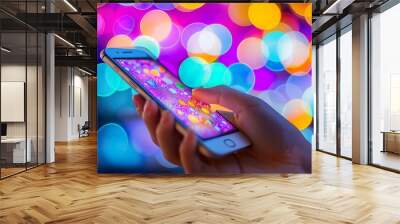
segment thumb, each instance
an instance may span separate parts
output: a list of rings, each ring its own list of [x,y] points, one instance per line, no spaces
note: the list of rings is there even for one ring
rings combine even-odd
[[[197,142],[196,137],[194,133],[190,131],[187,131],[187,132],[184,136],[180,146],[179,149],[181,163],[184,169],[186,174],[190,174],[194,173],[203,172],[202,167],[204,167],[202,161],[201,161],[197,152]]]
[[[217,87],[205,89],[203,88],[193,89],[193,97],[203,102],[210,104],[219,104],[230,109],[234,112],[238,114],[250,108],[251,107],[258,106],[260,103],[257,98],[249,95],[228,87],[224,86],[217,86]]]

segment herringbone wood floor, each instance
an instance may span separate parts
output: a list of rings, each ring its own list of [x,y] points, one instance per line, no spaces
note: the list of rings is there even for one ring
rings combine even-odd
[[[40,167],[7,179],[0,181],[0,223],[185,223],[363,223],[400,223],[400,175],[367,166],[352,165],[351,162],[318,152],[313,152],[313,175],[291,175],[287,177],[278,175],[251,175],[218,177],[214,176],[202,177],[122,175],[100,175],[96,173],[96,143],[93,137],[79,141],[57,145],[57,163]]]

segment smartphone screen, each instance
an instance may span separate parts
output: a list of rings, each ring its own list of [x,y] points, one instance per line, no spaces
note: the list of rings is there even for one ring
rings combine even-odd
[[[228,134],[236,131],[235,127],[219,113],[211,111],[210,105],[198,101],[192,97],[192,90],[183,84],[167,70],[155,61],[150,59],[115,59],[115,61],[135,82],[137,84],[155,100],[162,104],[167,109],[172,112],[181,125],[191,128],[199,137],[205,140]]]

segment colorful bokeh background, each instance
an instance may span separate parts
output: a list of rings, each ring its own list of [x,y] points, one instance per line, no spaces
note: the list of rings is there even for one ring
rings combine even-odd
[[[184,83],[191,88],[225,85],[258,97],[265,101],[301,131],[306,139],[311,142],[313,117],[313,95],[311,87],[311,4],[304,3],[277,4],[273,3],[103,3],[97,5],[98,65],[98,168],[98,172],[181,173],[181,169],[166,161],[158,147],[153,144],[143,122],[137,114],[131,101],[132,95],[136,94],[110,67],[102,62],[99,52],[107,47],[122,48],[145,47],[164,65]]]

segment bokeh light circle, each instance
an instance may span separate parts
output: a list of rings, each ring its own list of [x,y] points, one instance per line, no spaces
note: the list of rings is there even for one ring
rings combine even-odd
[[[284,115],[288,120],[290,122],[296,127],[300,130],[304,130],[305,129],[310,125],[312,121],[312,117],[310,115],[308,111],[309,110],[307,106],[302,99],[292,99],[284,106],[283,113]]]
[[[210,77],[206,84],[204,86],[205,88],[209,88],[221,85],[224,85],[228,86],[231,84],[232,76],[232,75],[229,70],[224,64],[217,62],[216,62],[209,65],[211,74],[210,73]]]
[[[307,22],[307,23],[311,25],[312,23],[312,4],[308,4],[308,5],[305,9],[304,13],[304,17]]]
[[[202,30],[192,35],[189,40],[187,46],[187,51],[192,54],[201,54],[216,55],[220,55],[220,53],[222,49],[222,44],[217,35],[214,33],[210,31],[206,30]]]
[[[262,40],[256,37],[250,37],[241,41],[238,47],[237,48],[237,57],[239,61],[240,62],[249,65],[251,68],[256,69],[263,67],[267,61],[269,53],[267,48]]]
[[[279,31],[275,31],[273,32],[269,32],[263,37],[263,41],[267,49],[268,49],[269,57],[268,59],[274,62],[280,62],[280,60],[278,48],[278,43],[280,39],[284,36],[284,33]]]
[[[159,151],[155,154],[155,157],[158,163],[162,166],[166,168],[172,169],[173,168],[177,168],[178,166],[172,163],[165,159],[165,158],[161,150],[157,150]]]
[[[116,35],[109,40],[107,44],[107,48],[133,48],[133,43],[132,39],[129,36],[121,34],[120,35]]]
[[[206,3],[175,3],[176,9],[177,9],[183,12],[190,12],[200,8],[201,7]]]
[[[145,10],[150,9],[153,5],[153,3],[148,3],[142,2],[144,3],[133,3],[132,6],[137,9],[141,10]],[[122,2],[121,4],[123,4]]]
[[[161,41],[165,39],[169,34],[171,30],[172,24],[171,18],[170,18],[166,12],[156,9],[158,10],[152,10],[146,13],[143,17],[140,23],[140,29],[142,33],[143,34],[152,37],[158,41]]]
[[[105,76],[105,71],[107,67],[107,64],[103,63],[99,63],[98,65],[97,63],[97,95],[101,97],[105,97],[110,95],[115,92],[115,89],[113,89],[109,86],[105,80],[106,74]]]
[[[154,58],[158,58],[160,54],[160,47],[157,41],[151,37],[150,36],[140,35],[142,36],[138,36],[133,42],[134,46],[137,47],[142,47],[146,49],[151,53]]]
[[[250,7],[249,5],[248,15],[251,22],[254,26],[262,30],[271,30],[275,28],[275,27],[279,25],[281,18],[281,11],[278,5],[274,3],[251,3]]]
[[[204,60],[200,58],[196,57],[188,57],[180,64],[179,69],[179,77],[182,82],[186,85],[192,88],[196,88],[201,87],[207,83],[210,77],[211,73],[208,63]]]
[[[304,16],[305,15],[305,11],[308,5],[312,5],[311,4],[299,3],[289,3],[290,7],[293,11],[294,12],[298,15],[300,16]]]
[[[266,69],[262,70],[259,70],[255,71],[255,84],[253,90],[256,91],[264,91],[268,89],[274,81],[276,74],[273,72]]]
[[[100,63],[98,64],[97,65],[97,76],[98,96],[102,97],[106,97],[111,95],[113,94],[117,91],[123,91],[129,89],[130,87],[126,82],[126,81],[121,78],[110,66],[104,63]]]
[[[135,18],[129,15],[125,15],[123,16],[122,16],[115,21],[113,27],[113,31],[114,35],[123,34],[124,34],[128,35],[132,33],[135,27]]]
[[[313,117],[314,111],[314,93],[312,87],[309,88],[305,90],[307,91],[304,91],[302,98],[304,102],[308,105],[308,111],[309,115]]]
[[[228,69],[232,76],[231,85],[231,87],[240,91],[245,92],[249,92],[254,87],[255,83],[255,76],[253,71],[247,64],[239,63],[234,63],[228,67]]]
[[[265,101],[267,103],[275,110],[280,113],[282,113],[284,106],[287,101],[287,98],[279,92],[273,89],[272,89],[265,91],[258,95],[258,97]]]
[[[294,67],[299,66],[305,63],[309,57],[310,52],[308,39],[301,33],[296,31],[286,33],[279,39],[277,47],[280,60],[282,64],[286,67]]]
[[[305,75],[297,76],[291,76],[287,79],[286,83],[289,84],[295,85],[296,86],[302,90],[306,90],[308,88],[312,85],[311,80],[311,76],[308,76],[306,73]]]
[[[102,35],[104,33],[105,29],[105,22],[102,16],[99,14],[97,17],[97,33],[98,35]]]
[[[236,24],[240,26],[247,26],[251,25],[250,18],[249,20],[248,13],[248,9],[250,5],[249,3],[236,3],[234,4],[229,4],[228,7],[228,14],[231,20]]]
[[[183,47],[183,48],[187,49],[187,45],[189,40],[193,34],[198,32],[202,30],[203,28],[207,26],[207,25],[203,23],[196,22],[188,25],[182,30],[181,39],[181,43]]]
[[[156,3],[155,6],[157,8],[164,11],[167,11],[175,9],[175,7],[174,3]]]
[[[136,149],[136,151],[142,155],[147,156],[152,156],[156,154],[160,151],[159,147],[152,141],[151,137],[147,128],[143,120],[139,118],[138,118],[133,119],[130,123],[126,124],[129,125],[130,129],[128,134],[131,140],[132,139],[139,139],[142,141],[137,141],[134,145],[132,140],[131,146]]]
[[[109,123],[100,127],[98,131],[98,148],[99,154],[104,162],[113,166],[121,167],[122,164],[137,165],[141,164],[140,157],[136,154],[134,150],[130,150],[128,137],[126,131],[119,125],[115,123]]]
[[[312,142],[313,132],[313,127],[308,127],[310,128],[307,128],[303,130],[302,129],[302,133],[304,137],[307,141],[311,143]]]
[[[231,47],[232,43],[232,35],[228,28],[221,24],[210,24],[202,30],[207,32],[207,31],[211,32],[217,36],[221,45],[221,49],[219,53],[219,55],[225,54]]]
[[[162,41],[160,43],[161,48],[165,49],[169,49],[174,48],[179,41],[180,41],[181,29],[182,28],[175,24],[173,24],[171,28],[170,34],[169,34],[167,38],[166,38]]]

